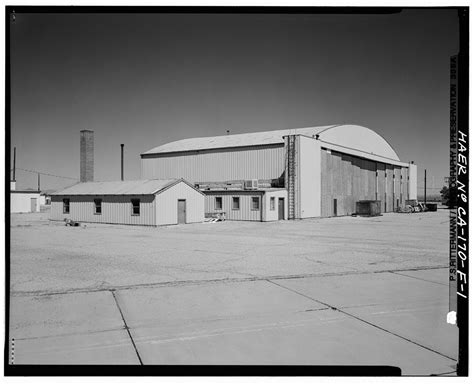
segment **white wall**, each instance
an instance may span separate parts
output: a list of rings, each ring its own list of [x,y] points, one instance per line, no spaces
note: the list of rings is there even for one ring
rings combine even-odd
[[[183,182],[179,182],[179,183],[169,188],[156,196],[156,217],[157,225],[162,225],[177,224],[178,220],[177,214],[178,210],[178,200],[182,199],[186,199],[186,223],[204,222],[204,195],[187,184]]]
[[[408,199],[417,199],[417,165],[413,164],[410,163],[408,167],[409,181],[409,185],[408,192],[409,196]]]
[[[296,156],[297,176],[298,180],[297,185],[298,190],[295,197],[298,201],[296,214],[297,218],[321,217],[321,143],[315,139],[299,135],[296,141],[297,146],[296,150],[297,152]]]
[[[36,198],[36,208],[35,212],[40,212],[40,201],[39,203],[40,193],[21,193],[17,192],[15,193],[10,193],[10,203],[11,207],[10,209],[11,213],[24,213],[31,212],[31,198]]]
[[[280,190],[276,191],[266,191],[263,197],[263,221],[278,221],[278,203],[279,198],[284,198],[284,219],[287,219],[288,205],[288,199],[287,195],[288,195],[286,190]],[[271,196],[275,198],[275,209],[270,211],[270,200]]]

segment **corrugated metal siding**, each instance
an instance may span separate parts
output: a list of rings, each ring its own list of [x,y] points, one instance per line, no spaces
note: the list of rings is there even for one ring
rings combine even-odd
[[[377,182],[376,172],[377,168],[376,162],[351,156],[333,151],[330,153],[325,149],[321,149],[321,216],[326,217],[334,215],[334,199],[337,199],[337,215],[350,215],[356,211],[356,202],[362,200],[374,200],[376,196]],[[381,189],[382,182],[378,182],[379,190]]]
[[[398,167],[394,167],[394,177],[395,175],[394,181],[394,185],[395,203],[398,198],[400,204],[400,193],[401,191],[400,187],[401,173],[401,169]]]
[[[262,206],[263,202],[262,198],[263,194],[260,192],[247,192],[243,191],[231,192],[227,191],[217,192],[205,192],[206,195],[205,200],[205,213],[216,213],[225,212],[226,218],[228,220],[257,221],[262,221]],[[232,210],[232,197],[240,197],[240,210]],[[259,197],[260,201],[260,210],[252,210],[252,197]],[[215,197],[222,197],[222,210],[215,210]]]
[[[200,182],[254,179],[278,179],[284,172],[285,151],[283,144],[279,147],[259,148],[250,148],[237,150],[213,151],[197,154],[151,158],[141,158],[141,178],[152,179],[184,178],[192,183]]]
[[[204,196],[202,194],[183,182],[180,182],[157,195],[156,198],[157,224],[162,225],[177,224],[178,220],[177,214],[178,212],[178,200],[182,199],[186,199],[186,223],[204,222]]]
[[[321,175],[321,151],[320,142],[311,138],[300,136],[296,136],[297,152],[297,179],[296,183],[297,191],[296,214],[298,218],[320,217],[321,213],[320,209],[321,203],[321,178],[316,176]]]
[[[386,187],[387,185],[386,192],[387,208],[386,212],[393,212],[394,210],[394,201],[393,197],[394,191],[394,180],[393,176],[394,174],[394,170],[392,165],[386,165]]]
[[[403,168],[405,167],[401,168],[401,177],[402,175],[401,184],[401,202],[402,206],[405,206],[405,202],[407,198],[408,199],[408,182],[407,178],[408,174],[408,168]]]
[[[135,225],[156,225],[155,195],[148,195],[144,196],[52,196],[51,220],[61,220],[68,218],[76,221],[96,223],[105,223]],[[131,199],[140,199],[140,215],[132,215],[132,208]],[[102,215],[94,214],[94,199],[102,199]],[[62,198],[70,198],[70,214],[63,214],[63,205]]]
[[[376,168],[377,166],[377,200],[381,200],[381,212],[385,212],[386,197],[385,194],[385,187],[386,183],[385,178],[385,164],[381,163],[377,163]]]
[[[408,199],[417,199],[417,166],[413,164],[409,164],[408,172],[409,176],[408,187]]]
[[[78,183],[63,190],[50,194],[53,195],[94,195],[98,196],[113,195],[149,195],[154,194],[172,184],[177,182],[177,179],[159,180],[141,180],[119,181],[97,182]]]

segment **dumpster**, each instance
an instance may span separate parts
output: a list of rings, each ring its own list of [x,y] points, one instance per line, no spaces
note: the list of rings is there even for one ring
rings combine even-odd
[[[437,204],[435,203],[427,203],[426,205],[427,211],[437,211]]]
[[[356,202],[356,213],[357,215],[366,216],[377,216],[382,215],[381,212],[381,201],[379,200],[364,200]]]

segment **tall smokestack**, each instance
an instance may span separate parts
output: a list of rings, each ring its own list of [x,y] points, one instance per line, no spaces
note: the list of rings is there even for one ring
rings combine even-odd
[[[90,182],[94,180],[94,132],[91,130],[81,130],[80,149],[80,182]]]
[[[13,164],[13,177],[12,181],[15,182],[16,182],[16,147],[14,147],[14,151]]]
[[[124,178],[124,144],[121,144],[121,179],[123,182]]]

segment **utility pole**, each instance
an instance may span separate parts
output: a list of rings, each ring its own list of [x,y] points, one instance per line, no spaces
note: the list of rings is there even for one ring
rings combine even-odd
[[[119,145],[121,146],[121,181],[125,180],[124,179],[124,144]]]
[[[13,182],[17,181],[16,180],[16,147],[14,147],[14,151],[13,166]]]
[[[424,173],[424,203],[426,206],[426,189],[427,173],[425,168]]]

